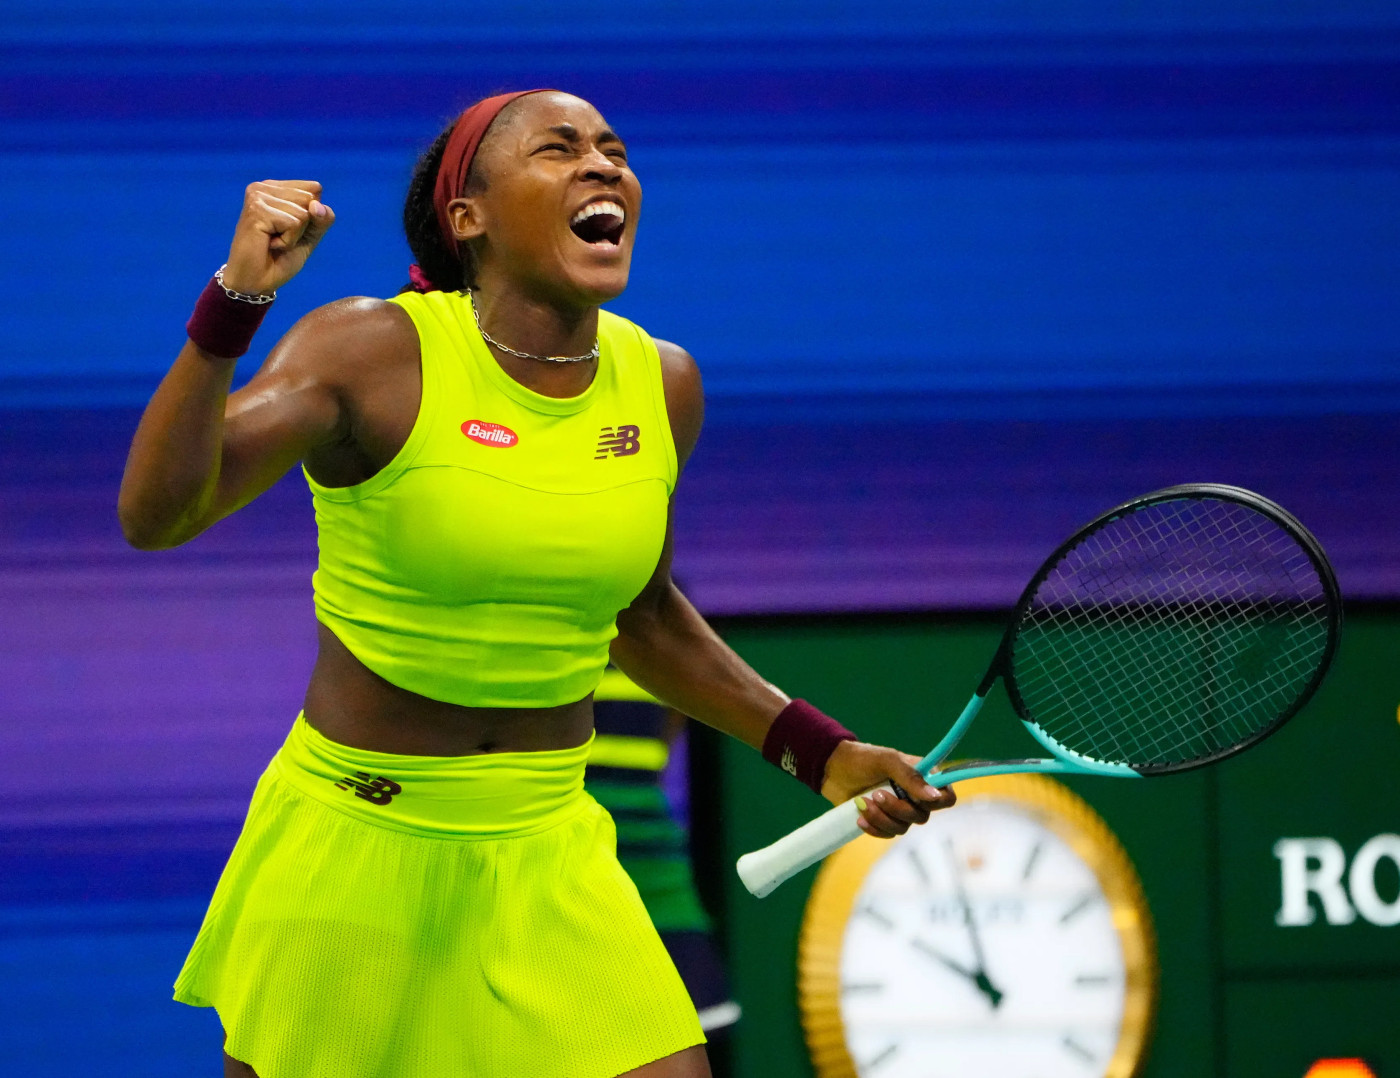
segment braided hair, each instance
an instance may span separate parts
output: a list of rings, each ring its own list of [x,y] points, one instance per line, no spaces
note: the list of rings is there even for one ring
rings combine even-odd
[[[407,241],[421,275],[433,289],[450,292],[471,290],[475,287],[477,268],[473,251],[467,244],[456,244],[456,250],[449,248],[442,235],[434,204],[434,190],[439,169],[453,125],[449,124],[417,161],[412,174],[403,210],[403,225]],[[478,195],[486,189],[486,179],[474,159],[468,172],[462,196]],[[424,290],[421,283],[411,282],[399,291]]]

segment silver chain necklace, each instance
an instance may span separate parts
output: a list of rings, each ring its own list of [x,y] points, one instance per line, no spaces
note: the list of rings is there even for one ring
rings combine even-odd
[[[477,328],[485,342],[504,352],[523,359],[560,363],[574,363],[598,359],[600,354],[599,343],[596,337],[592,350],[586,354],[574,356],[552,356],[532,354],[513,349],[492,338],[481,326],[480,317],[474,299],[468,299]]]

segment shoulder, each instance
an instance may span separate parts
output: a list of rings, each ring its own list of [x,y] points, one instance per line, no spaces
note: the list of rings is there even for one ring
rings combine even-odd
[[[351,297],[318,308],[301,317],[276,344],[250,382],[230,397],[230,411],[237,414],[260,406],[295,401],[316,409],[331,440],[340,440],[362,400],[383,391],[388,382],[403,382],[407,375],[416,377],[418,354],[416,332],[406,312],[392,302],[366,297]]]
[[[269,357],[269,362],[279,361],[309,368],[324,368],[327,374],[346,373],[359,363],[381,361],[388,355],[406,351],[416,356],[416,332],[409,314],[398,304],[372,297],[349,297],[315,309],[296,322]]]
[[[418,361],[418,336],[408,313],[395,303],[371,297],[349,297],[318,308],[301,317],[272,350],[249,388],[263,392],[318,390],[338,400],[342,408],[354,408],[365,394],[382,391],[385,381],[400,372],[416,373]]]
[[[659,356],[666,402],[678,459],[683,466],[696,444],[703,424],[704,414],[703,386],[697,362],[685,349],[671,342],[658,339],[654,341]]]

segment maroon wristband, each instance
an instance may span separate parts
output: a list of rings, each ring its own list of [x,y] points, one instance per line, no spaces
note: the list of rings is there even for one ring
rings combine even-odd
[[[774,719],[765,737],[761,753],[766,760],[791,774],[819,794],[824,780],[826,764],[839,743],[856,739],[856,735],[804,700],[794,699]]]
[[[215,279],[211,279],[199,298],[186,327],[189,339],[205,352],[218,357],[235,359],[246,353],[270,303],[258,304],[232,299]]]

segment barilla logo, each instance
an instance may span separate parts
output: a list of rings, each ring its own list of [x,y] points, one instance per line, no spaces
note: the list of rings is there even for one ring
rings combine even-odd
[[[472,440],[484,445],[499,447],[512,447],[518,443],[519,437],[514,431],[504,425],[476,420],[470,420],[463,423],[461,428],[464,435]]]

